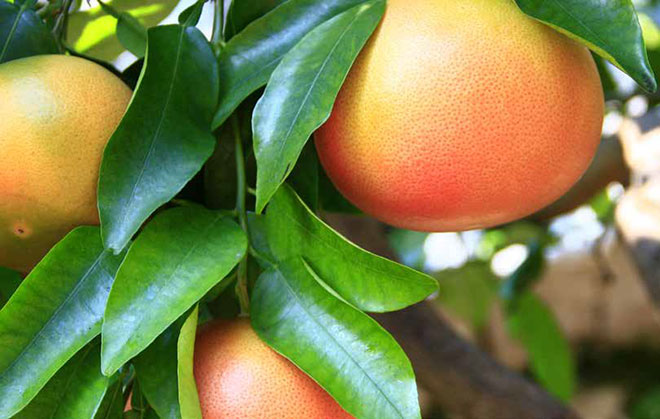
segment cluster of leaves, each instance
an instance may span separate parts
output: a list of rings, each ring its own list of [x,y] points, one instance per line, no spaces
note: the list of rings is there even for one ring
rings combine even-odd
[[[125,71],[123,79],[136,82],[133,100],[104,152],[98,192],[101,227],[79,227],[66,236],[21,283],[16,274],[1,270],[2,295],[12,295],[0,311],[0,417],[119,417],[127,395],[133,391],[133,414],[139,417],[201,418],[191,369],[196,325],[218,313],[218,305],[237,296],[244,311],[249,305],[252,325],[263,340],[315,379],[349,412],[357,417],[420,417],[412,366],[394,339],[365,313],[394,311],[422,300],[436,290],[438,282],[423,273],[369,253],[344,239],[317,216],[318,210],[355,210],[336,193],[318,166],[310,136],[330,115],[335,97],[352,64],[385,12],[386,0],[245,0],[232,3],[226,17],[216,1],[216,23],[211,43],[195,28],[205,1],[199,0],[179,16],[179,24],[147,28],[167,14],[174,2],[116,1],[82,13],[73,1],[54,1],[36,10],[36,1],[0,2],[0,62],[32,55],[65,51],[108,59],[124,49],[143,59]],[[627,1],[554,1],[517,0],[523,11],[582,41],[632,75],[645,89],[655,89],[634,11]],[[529,298],[517,300],[515,307],[530,307]],[[522,314],[516,330],[526,330]]]

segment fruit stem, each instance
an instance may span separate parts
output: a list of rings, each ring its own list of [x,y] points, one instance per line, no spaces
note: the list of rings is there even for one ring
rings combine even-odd
[[[246,191],[247,187],[245,169],[245,163],[242,140],[237,116],[234,113],[230,118],[235,141],[235,152],[237,176],[237,187],[236,210],[240,225],[247,235],[248,233],[247,219],[246,210]],[[239,263],[237,274],[236,292],[238,297],[241,309],[241,315],[247,315],[249,312],[249,300],[247,270],[247,253]]]
[[[63,5],[59,16],[58,16],[52,31],[56,39],[60,49],[63,53],[65,50],[64,41],[66,38],[66,32],[67,28],[69,11],[71,10],[72,0],[65,0]]]
[[[216,0],[214,7],[214,14],[213,27],[211,39],[211,45],[213,46],[216,56],[225,45],[224,38],[224,27],[226,22],[224,20],[224,0]]]

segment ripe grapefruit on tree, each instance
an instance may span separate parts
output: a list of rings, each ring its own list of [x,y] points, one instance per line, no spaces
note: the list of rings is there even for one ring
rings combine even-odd
[[[603,93],[595,63],[586,48],[551,28],[523,14],[512,0],[389,0],[383,21],[358,58],[339,94],[330,118],[316,133],[316,144],[321,163],[337,188],[357,207],[383,221],[398,227],[426,231],[453,231],[487,227],[521,218],[551,203],[569,189],[587,168],[599,143],[603,114]]]
[[[74,227],[85,224],[99,224],[96,202],[96,190],[103,149],[119,122],[131,97],[131,91],[122,81],[107,70],[91,61],[65,55],[44,55],[15,60],[0,65],[0,178],[0,265],[24,272],[29,271],[47,252],[52,246]]]
[[[351,418],[327,392],[291,362],[271,349],[259,339],[246,318],[237,320],[217,320],[202,326],[197,336],[194,355],[194,374],[204,419],[235,418],[271,418],[276,419],[321,418],[326,419]]]

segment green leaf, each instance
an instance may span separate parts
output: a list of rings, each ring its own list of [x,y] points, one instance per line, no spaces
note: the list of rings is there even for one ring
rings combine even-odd
[[[283,56],[311,30],[323,22],[344,11],[364,2],[366,0],[288,0],[276,9],[253,22],[231,39],[221,51],[218,59],[221,82],[219,107],[213,121],[213,129],[218,128],[238,106],[248,96],[266,83]]]
[[[184,10],[178,17],[178,22],[183,25],[188,26],[194,26],[198,23],[202,13],[203,7],[207,0],[199,0]]]
[[[100,344],[96,342],[82,349],[58,371],[27,407],[13,418],[18,419],[24,419],[47,418],[54,419],[93,418],[103,401],[110,379],[101,374],[100,365]]]
[[[215,212],[196,206],[187,206],[168,210],[158,215],[148,224],[131,247],[118,273],[108,299],[102,330],[102,367],[106,375],[111,375],[124,363],[143,350],[180,316],[189,309],[215,285],[220,282],[243,257],[247,247],[246,235],[235,222]]]
[[[258,170],[257,175],[256,212],[260,213],[273,195],[292,170],[305,144],[313,132],[329,118],[336,97],[355,59],[380,21],[385,9],[385,0],[371,0],[339,14],[315,28],[288,52],[273,73],[263,95],[255,107],[253,117],[254,147]]]
[[[198,306],[195,306],[181,328],[177,344],[178,387],[180,405],[182,417],[188,419],[202,419],[202,414],[195,381],[193,373],[193,361],[195,341],[198,319]]]
[[[537,240],[533,240],[528,247],[528,255],[524,262],[501,284],[500,295],[506,300],[511,300],[516,298],[530,289],[532,285],[540,280],[545,264],[545,258],[544,253],[545,247]]]
[[[576,39],[627,73],[645,89],[652,92],[657,89],[657,83],[649,62],[638,18],[631,0],[515,0],[522,11],[572,38]]]
[[[287,0],[242,0],[240,1],[232,1],[227,13],[225,32],[225,37],[229,40],[236,34],[243,30],[248,24],[264,15]]]
[[[323,285],[301,258],[294,258],[280,263],[278,267],[262,274],[258,280],[252,295],[251,314],[253,328],[267,344],[296,364],[331,394],[346,411],[359,418],[420,418],[415,380],[412,368],[405,354],[392,337],[371,318],[333,296]]]
[[[103,239],[106,247],[118,251],[124,248],[133,235],[154,210],[174,197],[199,170],[212,153],[216,143],[209,128],[213,111],[217,102],[218,80],[216,61],[210,46],[202,34],[196,28],[171,25],[149,29],[149,47],[142,76],[126,114],[105,149],[100,174],[98,199]]]
[[[0,309],[2,308],[20,285],[22,280],[21,275],[17,272],[7,268],[0,267]]]
[[[396,254],[398,259],[404,264],[414,269],[420,270],[424,269],[426,258],[424,250],[424,245],[430,233],[398,229],[393,229],[388,235],[388,242]]]
[[[437,289],[437,282],[429,276],[384,258],[365,251],[348,241],[324,223],[311,212],[289,186],[284,185],[272,199],[265,217],[268,241],[271,250],[276,259],[283,260],[302,255],[326,284],[351,304],[364,311],[379,312],[398,310],[422,300]]]
[[[46,255],[25,280],[0,312],[0,395],[0,417],[10,416],[23,408],[66,362],[101,331],[101,321],[111,285],[123,255],[114,256],[103,249],[98,227],[80,227],[71,232]]]
[[[125,50],[116,36],[117,18],[106,14],[98,6],[90,9],[73,13],[69,15],[67,27],[67,39],[78,52],[84,53],[98,59],[113,61]],[[150,27],[156,25],[171,13],[179,2],[171,0],[151,0],[147,3],[143,0],[115,0],[105,2],[118,10],[128,13],[137,19],[143,27]]]
[[[442,291],[436,301],[448,310],[462,319],[473,327],[475,331],[481,331],[490,318],[492,303],[496,300],[498,281],[491,269],[489,263],[478,261],[472,261],[457,269],[443,270],[435,275],[442,287]]]
[[[523,344],[529,355],[531,370],[540,383],[551,393],[563,401],[568,402],[574,393],[576,384],[576,372],[574,362],[569,345],[562,333],[553,314],[540,299],[529,291],[514,302],[508,315],[508,324],[511,334]]]
[[[31,8],[33,2],[27,1],[20,5],[4,2],[0,2],[0,63],[19,58],[42,54],[52,54],[59,53],[56,40],[48,28]]]

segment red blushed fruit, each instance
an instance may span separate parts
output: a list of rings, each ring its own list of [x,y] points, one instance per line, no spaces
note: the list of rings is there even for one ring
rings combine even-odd
[[[511,221],[535,212],[557,199],[577,181],[587,168],[599,143],[603,116],[603,93],[595,63],[585,47],[522,13],[511,0],[389,0],[382,23],[359,56],[338,96],[330,119],[316,133],[316,144],[320,160],[330,178],[342,194],[363,211],[393,226],[424,231],[455,231],[487,227]]]
[[[275,352],[259,339],[247,319],[229,321],[219,320],[203,326],[197,336],[194,355],[194,373],[204,419],[236,418],[291,419],[346,419],[351,418],[324,389],[288,360]]]

